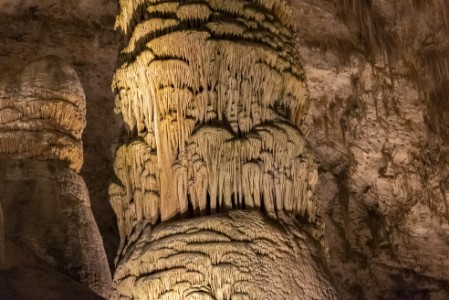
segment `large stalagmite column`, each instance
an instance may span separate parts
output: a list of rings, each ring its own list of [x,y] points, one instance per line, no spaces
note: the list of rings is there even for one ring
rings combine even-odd
[[[49,56],[28,64],[21,72],[0,81],[0,200],[3,211],[3,221],[0,213],[0,252],[4,247],[4,258],[0,274],[0,299],[60,299],[65,296],[69,299],[92,299],[98,297],[84,289],[80,282],[106,298],[110,289],[111,277],[101,237],[90,208],[90,201],[86,185],[78,173],[83,163],[83,153],[81,137],[85,125],[86,103],[84,93],[76,73],[68,64],[58,57]]]
[[[330,299],[336,296],[322,264],[323,248],[319,241],[320,231],[316,218],[315,186],[317,181],[317,172],[313,156],[299,127],[308,107],[308,92],[304,74],[293,40],[291,11],[287,0],[238,0],[168,1],[122,0],[115,27],[124,39],[113,84],[116,95],[116,107],[127,125],[129,142],[118,149],[114,166],[118,180],[110,186],[111,203],[117,215],[121,239],[114,282],[114,298],[157,299]]]

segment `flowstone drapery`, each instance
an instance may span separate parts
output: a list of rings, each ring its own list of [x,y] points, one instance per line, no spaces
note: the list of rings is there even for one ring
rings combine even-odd
[[[66,62],[57,57],[49,56],[29,64],[20,72],[13,76],[0,80],[0,171],[0,191],[0,299],[62,299],[98,299],[97,295],[82,285],[86,285],[95,292],[106,297],[110,289],[110,273],[100,234],[91,211],[88,191],[82,178],[78,174],[83,162],[81,135],[86,123],[85,119],[86,105],[84,93],[76,73]]]
[[[310,232],[320,232],[314,228],[316,209],[314,191],[317,180],[317,171],[313,156],[302,133],[298,128],[308,107],[308,92],[304,73],[293,41],[291,13],[288,2],[279,0],[257,1],[202,1],[198,2],[122,0],[116,26],[124,41],[113,82],[116,98],[116,110],[121,113],[128,128],[128,143],[118,149],[114,166],[118,181],[110,186],[111,203],[117,215],[121,240],[114,280],[114,297],[150,299],[260,299],[331,298],[335,295],[321,266],[311,257],[322,254]],[[296,219],[304,220],[301,226]],[[282,226],[272,225],[273,220]]]

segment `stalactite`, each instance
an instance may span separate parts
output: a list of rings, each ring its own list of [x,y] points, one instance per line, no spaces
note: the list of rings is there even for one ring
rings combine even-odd
[[[133,232],[135,227],[140,224],[147,223],[156,224],[160,217],[160,206],[159,187],[157,175],[157,158],[155,154],[147,144],[142,140],[137,140],[128,145],[123,145],[117,150],[114,165],[114,169],[117,176],[120,181],[120,184],[115,183],[110,185],[109,191],[110,201],[113,208],[117,216],[120,238],[120,242],[119,253],[123,250],[126,240]]]
[[[201,21],[203,22],[208,20],[212,13],[212,11],[210,10],[208,5],[204,3],[185,3],[187,4],[180,5],[177,10],[176,14],[178,19],[181,21],[191,21],[193,20],[197,21]]]
[[[152,224],[179,216],[197,216],[234,209],[260,209],[275,219],[279,211],[313,219],[315,211],[313,199],[315,164],[304,138],[295,125],[299,125],[307,110],[309,98],[304,73],[293,41],[291,11],[287,2],[278,0],[224,1],[209,0],[201,2],[123,1],[116,25],[122,33],[126,43],[119,57],[120,64],[115,73],[113,87],[117,94],[116,111],[121,113],[126,124],[137,133],[138,141],[120,148],[116,155],[115,170],[120,183],[110,188],[112,204],[118,216],[122,243],[133,233],[133,228],[148,218]],[[145,178],[150,178],[154,185],[148,190],[146,186]],[[144,167],[145,160],[151,162]]]
[[[120,8],[120,12],[116,19],[115,29],[122,31],[125,35],[129,33],[130,30],[132,30],[132,25],[136,24],[138,20],[135,20],[136,8],[138,8],[146,2],[145,0],[135,0],[131,1],[125,0],[119,0]]]

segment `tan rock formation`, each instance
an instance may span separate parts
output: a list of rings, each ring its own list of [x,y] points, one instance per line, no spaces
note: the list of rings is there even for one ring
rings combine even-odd
[[[237,8],[214,2],[208,4],[168,5],[156,3],[143,8],[132,2],[122,3],[122,11],[117,20],[117,29],[123,32],[127,43],[118,60],[122,63],[116,72],[113,86],[117,93],[116,105],[130,129],[136,131],[135,142],[118,151],[115,170],[126,192],[126,198],[112,201],[119,218],[128,214],[122,210],[135,205],[137,223],[149,217],[155,223],[159,217],[164,221],[180,215],[194,215],[240,208],[262,208],[269,215],[275,217],[277,211],[285,211],[302,216],[309,215],[312,219],[316,209],[312,197],[317,178],[312,156],[301,133],[293,124],[299,124],[308,106],[308,94],[303,71],[293,44],[288,22],[282,23],[278,20],[289,12],[283,5],[266,16],[257,10],[272,9],[273,2],[257,9],[244,2],[234,1]],[[191,18],[175,17],[180,23],[177,27],[164,28],[166,18],[143,20],[137,25],[125,23],[133,15],[137,16],[144,9],[146,14],[183,15],[188,9]],[[154,194],[152,203],[141,203],[147,194]],[[119,187],[114,187],[113,195],[119,195]],[[239,26],[246,34],[232,30]],[[158,214],[147,215],[150,211]],[[157,200],[157,195],[165,200]]]
[[[111,203],[117,215],[121,240],[118,258],[118,268],[114,277],[115,297],[146,299],[261,299],[299,299],[336,297],[323,267],[313,261],[313,254],[323,253],[307,241],[298,248],[291,232],[279,231],[271,225],[269,219],[280,221],[284,215],[291,224],[296,217],[315,223],[317,206],[314,194],[318,177],[313,155],[299,127],[310,103],[303,69],[293,39],[291,13],[288,3],[281,1],[210,1],[201,3],[122,1],[115,28],[122,34],[124,41],[113,83],[116,94],[116,106],[128,127],[129,142],[118,149],[114,166],[119,182],[110,185]],[[284,263],[299,269],[292,273],[284,271],[284,264],[275,265],[276,250],[286,254]],[[192,243],[191,247],[176,246],[176,242],[168,248],[166,242],[179,238],[179,245]],[[190,221],[177,221],[168,226],[164,222],[185,217],[194,219]],[[232,210],[256,210],[260,213],[226,213]],[[306,269],[306,276],[298,276],[302,266]],[[296,226],[294,232],[301,232],[301,226]],[[280,248],[268,249],[277,243]],[[220,216],[197,217],[216,214]],[[271,282],[270,275],[277,277]]]
[[[14,272],[29,272],[36,275],[35,267],[52,270],[49,279],[58,281],[56,274],[60,273],[62,282],[66,275],[106,297],[109,291],[111,277],[101,237],[90,209],[89,195],[83,179],[76,173],[81,167],[83,162],[81,135],[85,125],[85,113],[86,107],[84,94],[75,71],[61,59],[52,56],[43,58],[26,66],[16,77],[12,77],[0,83],[0,173],[1,204],[4,218],[0,218],[0,240],[4,258],[0,275],[0,281],[10,282]],[[0,290],[0,297],[18,297],[23,291],[15,291]],[[29,276],[31,286],[37,279]]]
[[[83,162],[81,135],[85,125],[86,106],[84,93],[75,72],[67,63],[56,57],[50,56],[39,60],[28,65],[16,76],[3,81],[0,86],[0,152],[10,154],[15,158],[32,158],[41,160],[54,159],[68,162],[73,170],[79,172]]]
[[[162,223],[154,228],[149,224],[143,230],[139,239],[134,243],[130,243],[125,255],[117,267],[115,275],[116,286],[112,299],[337,299],[324,267],[325,261],[321,246],[311,234],[321,230],[304,223],[301,224],[289,216],[281,215],[276,223],[270,221],[258,211],[238,210],[205,217]]]

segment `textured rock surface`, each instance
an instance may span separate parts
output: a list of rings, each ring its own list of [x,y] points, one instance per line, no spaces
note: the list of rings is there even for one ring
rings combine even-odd
[[[322,1],[297,1],[297,19],[308,20],[308,31],[300,31],[299,38],[313,104],[307,120],[308,135],[320,165],[319,197],[321,201],[321,212],[326,224],[326,237],[330,246],[331,268],[345,299],[448,299],[448,242],[449,230],[447,208],[448,150],[447,52],[448,42],[447,5],[445,1],[337,1],[336,5]]]
[[[61,300],[59,299],[76,300],[82,299],[91,300],[99,300],[104,298],[99,296],[82,284],[51,269],[42,266],[38,267],[31,267],[17,267],[6,270],[0,270],[0,299],[29,300]]]
[[[185,220],[162,223],[154,228],[150,224],[134,234],[141,237],[134,243],[130,244],[119,263],[115,275],[113,299],[336,299],[336,293],[330,282],[324,253],[320,243],[311,235],[322,231],[307,224],[300,224],[289,217],[279,215],[279,219],[276,223],[269,220],[257,211],[232,211],[228,213]]]
[[[76,73],[66,62],[55,56],[48,56],[27,65],[19,74],[6,78],[0,82],[0,152],[10,154],[9,157],[14,159],[29,158],[40,160],[58,160],[68,162],[72,169],[79,172],[83,163],[83,152],[81,138],[82,132],[86,124],[85,118],[86,110],[84,93]]]
[[[316,212],[313,196],[317,175],[313,157],[301,132],[295,125],[299,125],[308,106],[308,92],[301,64],[292,40],[290,11],[286,3],[269,2],[260,4],[237,1],[226,4],[212,1],[205,4],[162,3],[142,4],[123,0],[116,26],[124,41],[113,83],[116,94],[116,110],[121,113],[128,128],[129,143],[118,148],[114,167],[120,183],[111,185],[111,202],[118,216],[122,242],[130,235],[136,226],[147,220],[154,224],[181,216],[193,217],[233,209],[259,209],[273,218],[281,211],[313,220]]]
[[[299,127],[309,104],[309,95],[301,63],[293,41],[291,10],[286,1],[207,1],[203,3],[124,1],[120,5],[116,28],[124,40],[113,82],[116,95],[116,108],[121,114],[127,127],[129,142],[118,149],[114,166],[119,181],[110,186],[111,203],[117,215],[121,240],[114,277],[114,299],[332,299],[337,297],[326,272],[324,259],[318,262],[313,259],[324,255],[315,239],[307,237],[306,229],[291,221],[297,218],[304,219],[310,228],[316,220],[315,188],[318,177],[313,155]],[[278,229],[269,219],[282,223],[284,214],[295,232]],[[172,219],[192,218],[185,222],[166,223]],[[238,210],[224,215],[214,216],[214,214]]]
[[[66,164],[55,161],[15,160],[3,154],[0,158],[0,168],[5,171],[1,173],[0,178],[1,199],[4,217],[4,228],[7,243],[4,262],[2,267],[7,270],[12,268],[30,265],[28,262],[22,263],[23,256],[35,256],[37,263],[30,266],[38,266],[42,268],[51,268],[84,284],[105,297],[109,293],[111,277],[101,237],[90,209],[90,202],[85,184],[81,177],[68,168]]]

